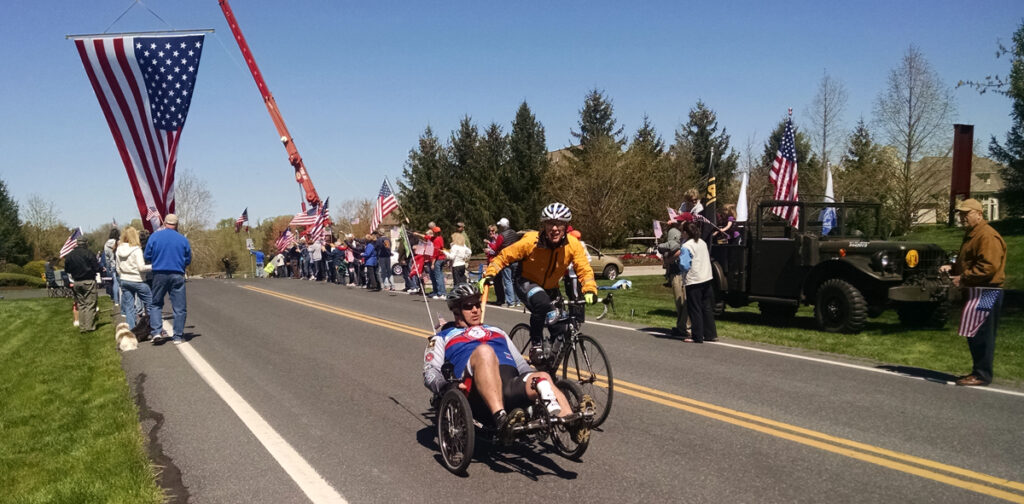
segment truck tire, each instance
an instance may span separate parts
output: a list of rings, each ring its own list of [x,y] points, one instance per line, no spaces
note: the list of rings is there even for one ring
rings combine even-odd
[[[866,322],[867,316],[867,304],[861,292],[854,286],[842,279],[830,279],[820,285],[817,292],[815,308],[815,318],[819,329],[828,332],[856,333],[862,330]]]
[[[949,301],[943,301],[939,302],[906,302],[897,304],[897,312],[902,325],[912,328],[933,328],[937,329],[945,326],[949,317],[950,305]]]
[[[759,310],[763,318],[771,322],[779,323],[783,322],[787,322],[797,315],[798,305],[793,305],[781,303],[759,302]]]

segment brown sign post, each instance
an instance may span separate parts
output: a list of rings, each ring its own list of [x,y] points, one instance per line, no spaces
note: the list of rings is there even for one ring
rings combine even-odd
[[[959,124],[954,124],[953,154],[949,211],[949,226],[955,225],[955,209],[958,195],[964,200],[970,197],[971,187],[971,178],[973,151],[973,125]]]

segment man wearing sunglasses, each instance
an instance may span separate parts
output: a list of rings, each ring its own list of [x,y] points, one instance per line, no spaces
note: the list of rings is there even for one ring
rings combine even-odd
[[[452,364],[454,377],[462,381],[458,385],[461,390],[470,390],[469,399],[475,411],[483,411],[485,407],[493,416],[494,426],[505,441],[509,440],[510,425],[525,420],[524,409],[539,397],[547,400],[549,413],[565,416],[572,412],[565,397],[555,386],[548,373],[536,371],[527,364],[505,332],[499,328],[482,324],[481,292],[475,284],[463,283],[454,287],[447,295],[447,302],[455,321],[445,324],[437,334],[429,339],[424,356],[424,383],[434,394],[440,394],[448,383],[442,372],[442,366],[446,361]],[[465,378],[472,378],[472,387],[466,385]]]

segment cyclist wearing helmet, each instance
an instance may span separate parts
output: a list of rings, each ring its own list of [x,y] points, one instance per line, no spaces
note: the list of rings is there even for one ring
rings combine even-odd
[[[482,324],[481,293],[475,284],[463,283],[454,287],[447,295],[447,302],[455,320],[443,326],[439,332],[429,340],[424,356],[424,383],[434,394],[440,394],[448,383],[442,372],[442,365],[447,361],[453,365],[453,377],[460,379],[471,377],[473,382],[469,398],[474,411],[483,411],[485,407],[493,416],[495,427],[505,435],[510,421],[516,417],[525,420],[525,413],[512,410],[512,414],[506,413],[505,408],[526,408],[540,395],[550,401],[548,408],[551,413],[564,416],[572,412],[565,397],[557,388],[547,373],[536,371],[527,364],[507,335],[499,328]],[[471,388],[463,381],[458,388],[465,390]],[[540,385],[545,380],[551,387]]]
[[[588,303],[594,303],[597,289],[593,271],[586,256],[585,248],[576,237],[567,235],[567,226],[572,217],[571,211],[565,204],[555,202],[545,207],[541,214],[542,230],[528,232],[516,243],[502,250],[488,266],[480,283],[492,283],[495,275],[508,265],[520,262],[520,276],[514,283],[516,294],[531,312],[530,323],[530,335],[533,346],[532,355],[539,350],[541,359],[546,359],[550,353],[549,342],[543,339],[543,328],[547,322],[556,322],[558,314],[551,301],[560,295],[559,284],[571,263],[581,283],[585,298]],[[559,330],[560,324],[550,325],[549,330]]]

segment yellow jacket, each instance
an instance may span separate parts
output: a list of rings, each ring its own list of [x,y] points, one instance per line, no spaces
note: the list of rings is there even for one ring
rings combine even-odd
[[[582,292],[597,293],[597,287],[592,269],[588,261],[582,244],[574,236],[568,236],[563,240],[564,244],[553,249],[545,243],[540,243],[539,231],[532,231],[524,234],[520,240],[502,250],[488,266],[484,273],[485,276],[496,276],[503,268],[520,261],[522,277],[535,283],[546,289],[556,288],[568,269],[570,262],[574,266],[577,276],[582,284]]]

